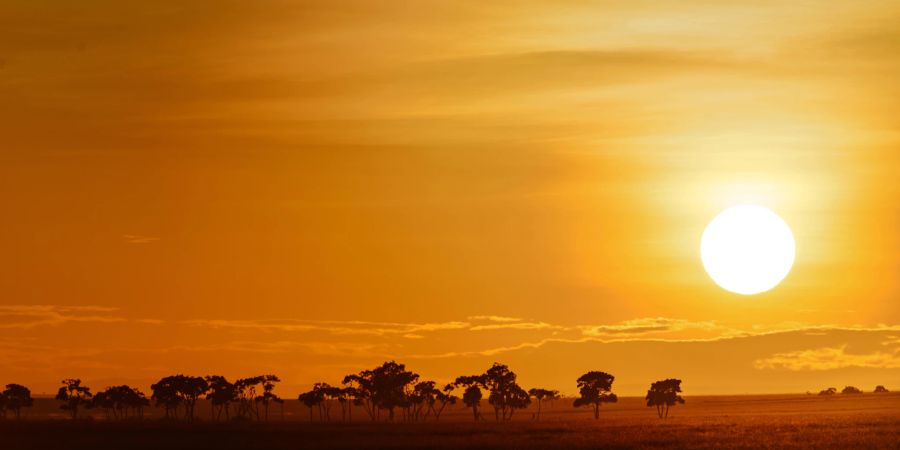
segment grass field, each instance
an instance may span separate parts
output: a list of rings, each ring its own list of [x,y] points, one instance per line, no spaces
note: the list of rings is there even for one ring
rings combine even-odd
[[[309,423],[303,409],[289,407],[283,421],[278,414],[267,423],[212,423],[205,421],[189,425],[155,420],[120,422],[101,420],[78,420],[46,419],[34,414],[19,423],[8,420],[0,423],[0,449],[56,448],[79,449],[171,449],[208,448],[212,449],[389,448],[405,449],[422,448],[454,449],[459,448],[679,448],[702,449],[755,448],[900,448],[900,394],[865,395],[823,397],[799,395],[689,397],[686,404],[673,408],[669,419],[661,420],[637,398],[623,398],[615,405],[605,405],[599,421],[594,421],[588,410],[574,410],[568,401],[559,401],[544,411],[541,421],[532,421],[532,410],[525,411],[506,424],[489,421],[473,423],[467,410],[457,407],[437,423],[432,421],[415,423],[372,423],[359,414],[354,423]]]

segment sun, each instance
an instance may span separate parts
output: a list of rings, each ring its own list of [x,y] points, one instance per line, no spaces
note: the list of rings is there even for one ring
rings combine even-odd
[[[785,221],[774,212],[764,207],[755,205],[740,205],[728,208],[715,217],[707,226],[701,238],[701,258],[705,269],[712,279],[721,287],[731,292],[744,295],[752,295],[767,291],[778,285],[789,274],[795,258],[795,241],[792,231]]]

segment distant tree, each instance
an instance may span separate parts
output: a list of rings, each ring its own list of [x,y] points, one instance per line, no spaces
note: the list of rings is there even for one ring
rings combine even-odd
[[[615,377],[607,373],[598,371],[591,371],[578,378],[577,385],[581,396],[574,401],[574,407],[588,406],[592,406],[595,419],[599,419],[600,406],[604,403],[612,403],[617,402],[617,396],[611,392],[612,387]]]
[[[376,411],[377,407],[374,402],[373,396],[375,388],[373,383],[371,371],[364,371],[357,374],[352,374],[345,376],[342,382],[347,392],[352,398],[352,405],[361,406],[373,422],[377,417]]]
[[[352,420],[352,407],[356,401],[358,395],[355,387],[348,386],[339,389],[339,393],[337,399],[341,408],[342,417],[342,421],[351,422]]]
[[[829,387],[829,388],[822,390],[818,393],[818,395],[823,396],[828,396],[836,394],[837,390],[837,389],[833,387]]]
[[[539,388],[533,388],[528,391],[530,396],[534,397],[537,401],[537,410],[535,414],[535,419],[539,421],[542,407],[542,403],[545,399],[549,401],[555,400],[560,398],[558,390],[551,390]]]
[[[174,410],[177,419],[177,410],[180,405],[184,409],[183,418],[188,421],[193,421],[195,418],[194,412],[196,403],[209,389],[209,385],[205,377],[190,376],[180,375],[168,376],[163,378],[151,386],[153,393],[151,397],[156,401],[157,406],[164,406],[166,411],[166,417],[170,418],[170,410]]]
[[[415,385],[412,391],[408,396],[411,409],[411,419],[417,422],[420,418],[424,419],[430,413],[438,395],[441,391],[436,388],[434,381],[421,381]]]
[[[875,387],[874,393],[888,393],[889,391],[883,385],[879,385]]]
[[[476,375],[472,376],[461,376],[456,379],[454,383],[455,386],[465,388],[463,393],[462,400],[466,406],[472,408],[474,421],[478,421],[480,417],[478,409],[482,398],[482,394],[481,390],[484,385],[484,379],[483,375]]]
[[[407,407],[409,401],[408,394],[409,386],[414,384],[418,379],[419,375],[407,370],[405,365],[390,360],[371,370],[366,370],[354,375],[349,375],[344,378],[343,384],[355,387],[356,391],[358,404],[364,407],[372,420],[378,420],[379,410],[387,410],[389,414],[389,420],[394,421],[396,407]]]
[[[55,399],[63,402],[60,408],[67,411],[71,414],[72,419],[77,419],[79,410],[83,406],[88,406],[88,403],[92,397],[89,387],[81,385],[81,379],[66,379],[61,381],[63,385],[58,391]]]
[[[260,417],[257,399],[257,388],[263,384],[264,376],[255,376],[253,377],[243,378],[236,380],[234,384],[235,388],[235,397],[237,404],[236,416],[245,419],[255,419],[259,421]]]
[[[389,420],[393,421],[395,416],[395,408],[402,405],[407,401],[406,388],[418,380],[419,375],[407,370],[404,364],[400,364],[393,361],[389,361],[380,366],[375,368],[372,372],[375,389],[374,398],[376,404],[379,408],[388,410],[389,416]]]
[[[136,417],[141,418],[143,415],[143,408],[149,405],[149,401],[140,390],[125,385],[109,387],[108,388],[95,394],[90,403],[90,408],[101,408],[105,410],[108,418],[117,419],[126,419],[130,417]]]
[[[220,420],[223,412],[226,420],[230,420],[230,406],[232,402],[236,401],[236,396],[235,385],[222,376],[215,375],[206,377],[209,389],[205,398],[210,401],[212,420]]]
[[[670,407],[679,403],[683,404],[685,401],[679,394],[681,391],[681,380],[677,379],[667,379],[652,383],[645,398],[647,402],[647,407],[656,406],[659,418],[666,418]]]
[[[840,392],[843,394],[862,394],[861,390],[853,386],[847,386]]]
[[[155,401],[155,406],[164,408],[166,419],[178,419],[178,409],[182,403],[182,399],[178,392],[179,384],[178,376],[166,376],[155,383],[151,385],[151,399]]]
[[[277,403],[282,403],[281,398],[274,394],[275,383],[282,381],[275,375],[265,375],[261,377],[261,382],[263,390],[262,394],[256,397],[256,402],[263,404],[264,414],[264,420],[268,421],[269,404],[272,402]]]
[[[301,403],[308,407],[309,411],[310,418],[310,422],[314,421],[313,420],[313,408],[316,404],[316,400],[315,400],[311,391],[309,391],[299,394],[298,399]]]
[[[332,406],[329,400],[336,400],[341,394],[341,388],[336,387],[324,382],[320,383],[314,383],[313,390],[319,400],[318,405],[320,409],[320,418],[326,421],[331,421],[330,413],[331,407]]]
[[[494,407],[496,420],[510,420],[513,414],[516,409],[525,409],[530,403],[530,397],[527,392],[516,383],[517,376],[506,365],[495,362],[485,373],[482,378],[484,385],[489,392],[488,402]]]
[[[455,404],[458,399],[456,396],[452,395],[452,391],[456,388],[452,383],[446,385],[441,391],[437,391],[434,396],[434,399],[429,406],[437,422],[439,419],[443,411],[448,404]],[[439,403],[440,407],[435,406]]]
[[[482,396],[481,389],[477,386],[473,385],[466,388],[463,395],[462,400],[465,405],[472,408],[474,420],[478,421],[480,417],[480,414],[478,410]]]
[[[20,413],[22,408],[30,408],[33,404],[33,399],[30,391],[27,387],[17,384],[7,384],[5,390],[0,393],[0,409],[4,418],[7,410],[13,411],[16,419],[20,420]]]

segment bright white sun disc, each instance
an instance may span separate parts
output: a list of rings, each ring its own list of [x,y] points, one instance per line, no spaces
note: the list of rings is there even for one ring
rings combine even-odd
[[[728,208],[715,217],[706,228],[701,239],[701,257],[705,269],[712,279],[721,287],[732,292],[745,295],[751,295],[767,291],[778,285],[789,273],[795,258],[795,240],[790,228],[778,215],[766,208],[754,205],[741,205]]]

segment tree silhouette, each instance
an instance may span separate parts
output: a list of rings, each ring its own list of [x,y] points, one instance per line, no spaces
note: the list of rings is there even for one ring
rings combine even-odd
[[[434,395],[434,397],[429,406],[434,416],[436,421],[438,421],[443,411],[448,404],[455,404],[458,398],[450,393],[456,388],[452,383],[444,386],[443,390],[437,391]],[[435,406],[440,402],[440,408]]]
[[[575,400],[573,406],[578,407],[591,405],[593,408],[595,419],[599,419],[599,414],[601,403],[612,403],[617,402],[617,396],[611,392],[612,387],[615,377],[607,373],[599,371],[590,371],[577,379],[577,385],[581,396]]]
[[[879,385],[875,387],[874,393],[888,393],[889,391],[883,385]]]
[[[70,412],[73,420],[77,418],[79,409],[83,406],[87,406],[88,402],[92,397],[89,387],[81,385],[81,379],[65,379],[60,382],[64,385],[58,389],[55,399],[64,402],[59,408]]]
[[[347,386],[339,389],[339,393],[337,399],[341,407],[342,421],[351,422],[352,420],[352,407],[355,402],[356,404],[357,392],[356,388],[351,386]]]
[[[33,406],[33,399],[30,390],[25,386],[17,384],[7,384],[5,390],[0,393],[0,411],[5,418],[6,410],[13,411],[17,420],[19,420],[21,409]]]
[[[539,388],[533,388],[528,391],[530,396],[534,397],[537,401],[537,410],[535,414],[535,419],[539,421],[542,407],[542,401],[545,399],[550,401],[559,399],[559,390],[551,390]]]
[[[206,379],[202,377],[180,375],[168,376],[163,378],[151,386],[153,393],[151,398],[155,400],[157,406],[164,406],[167,418],[170,418],[170,411],[173,411],[176,419],[178,406],[184,407],[184,419],[189,422],[195,420],[194,411],[197,400],[209,390],[209,385]]]
[[[509,370],[508,366],[494,362],[493,366],[487,370],[483,376],[484,385],[489,392],[488,402],[494,407],[496,420],[510,420],[513,414],[516,409],[525,409],[530,403],[530,397],[527,392],[516,383],[516,374]]]
[[[478,409],[482,398],[482,394],[481,390],[484,385],[483,375],[476,375],[474,376],[458,376],[454,383],[455,386],[465,387],[462,399],[463,403],[468,407],[472,408],[474,421],[478,421],[480,416]]]
[[[667,417],[668,413],[669,407],[679,403],[683,404],[685,401],[679,394],[681,391],[681,380],[675,379],[666,379],[652,383],[650,388],[646,394],[647,407],[656,406],[658,417],[663,418]]]
[[[222,376],[214,375],[205,377],[209,388],[205,398],[210,401],[211,407],[211,413],[213,420],[220,420],[224,411],[226,421],[230,419],[230,404],[237,400],[235,385]]]
[[[371,420],[376,420],[376,408],[373,398],[374,386],[370,371],[364,371],[357,374],[352,374],[345,376],[342,382],[348,394],[352,396],[352,404],[363,407],[364,411],[370,416]]]
[[[151,385],[151,399],[155,401],[157,407],[163,406],[165,413],[165,419],[173,418],[178,419],[178,408],[181,404],[181,398],[178,394],[178,381],[176,376],[168,376],[161,379],[156,383]]]
[[[377,420],[381,409],[388,410],[389,420],[394,421],[396,407],[406,407],[409,401],[407,394],[408,386],[413,384],[418,380],[419,375],[407,370],[404,364],[400,364],[390,360],[371,370],[366,370],[354,375],[349,375],[344,378],[343,384],[355,387],[358,401],[364,408],[372,420]]]
[[[436,401],[436,397],[441,391],[436,388],[434,381],[421,381],[415,385],[412,392],[409,396],[409,401],[411,408],[411,415],[413,420],[417,421],[421,418],[424,419],[431,411],[433,406]]]
[[[828,396],[836,394],[837,390],[837,389],[833,387],[829,387],[829,388],[822,390],[818,393],[818,395],[823,396]]]
[[[103,408],[106,412],[107,418],[118,419],[127,419],[130,413],[139,418],[143,417],[144,413],[144,407],[149,406],[150,402],[144,394],[139,390],[126,385],[109,387],[95,394],[90,403],[90,408]]]
[[[323,383],[315,383],[313,387],[313,391],[316,392],[319,401],[318,405],[320,409],[320,418],[326,421],[330,421],[331,419],[330,414],[331,404],[328,400],[336,399],[340,396],[341,389],[330,385],[330,384],[322,382]]]
[[[257,395],[257,386],[263,383],[263,376],[256,376],[252,377],[237,379],[234,384],[237,404],[236,416],[245,419],[250,419],[254,418],[259,419],[258,405],[256,401]]]
[[[261,382],[263,389],[263,393],[255,399],[256,401],[263,404],[264,412],[264,419],[268,422],[268,411],[270,402],[280,403],[282,402],[281,398],[274,394],[275,383],[282,381],[275,375],[265,375],[261,377]]]
[[[847,386],[840,392],[843,394],[862,394],[861,390],[853,386]]]
[[[149,401],[140,390],[125,385],[108,387],[108,388],[95,394],[89,403],[90,408],[101,408],[105,410],[108,418],[117,419],[127,419],[130,412],[134,417],[143,418],[143,408],[149,405]]]
[[[313,407],[317,406],[321,403],[323,399],[318,396],[319,392],[312,390],[300,394],[298,397],[299,401],[309,408],[310,422],[314,421],[313,420]]]

